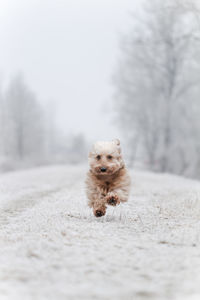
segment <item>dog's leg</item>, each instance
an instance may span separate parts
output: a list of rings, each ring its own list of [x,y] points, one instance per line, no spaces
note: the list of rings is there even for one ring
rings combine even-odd
[[[87,193],[89,200],[88,204],[92,209],[93,207],[93,212],[96,217],[101,217],[105,215],[106,211],[106,204],[105,196],[103,196],[101,189],[97,188],[94,186],[90,186],[90,187],[87,192]]]
[[[113,190],[114,191],[108,193],[106,197],[106,201],[108,205],[116,206],[117,205],[121,203],[119,202],[126,202],[128,201],[129,191],[125,189],[117,189]]]
[[[106,207],[105,202],[102,202],[96,201],[93,206],[93,212],[96,217],[101,217],[105,215],[106,213]]]
[[[116,191],[111,191],[113,192],[109,192],[106,196],[106,201],[108,205],[115,206],[119,204],[120,204],[120,199]]]
[[[128,201],[128,200],[130,189],[131,182],[129,174],[126,172],[124,176],[120,178],[120,180],[118,183],[118,185],[107,193],[106,200],[107,204],[114,206],[118,205],[121,201],[123,203]]]

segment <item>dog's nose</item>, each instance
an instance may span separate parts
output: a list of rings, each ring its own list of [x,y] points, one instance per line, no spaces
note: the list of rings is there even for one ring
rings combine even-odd
[[[101,172],[106,172],[107,169],[105,167],[101,167]]]

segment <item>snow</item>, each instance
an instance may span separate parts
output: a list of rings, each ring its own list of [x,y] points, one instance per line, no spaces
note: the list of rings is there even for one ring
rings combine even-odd
[[[98,219],[92,215],[92,211],[88,208],[84,188],[84,182],[86,167],[82,166],[54,166],[23,171],[7,173],[0,176],[0,300],[7,300],[22,299],[29,300],[36,299],[40,300],[93,299],[117,300],[122,299],[130,300],[145,299],[196,300],[200,298],[200,182],[169,175],[154,174],[142,171],[132,171],[132,192],[129,202],[116,208],[109,207],[106,216]]]

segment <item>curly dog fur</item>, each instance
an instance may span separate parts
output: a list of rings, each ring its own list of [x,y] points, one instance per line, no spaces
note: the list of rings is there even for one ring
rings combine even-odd
[[[86,183],[86,193],[89,200],[88,204],[93,210],[94,216],[99,217],[105,215],[107,206],[108,205],[116,206],[122,202],[126,202],[128,199],[130,188],[130,177],[123,161],[121,151],[120,144],[120,140],[115,140],[108,142],[96,142],[93,146],[92,150],[89,154],[89,162],[90,168],[87,174]]]

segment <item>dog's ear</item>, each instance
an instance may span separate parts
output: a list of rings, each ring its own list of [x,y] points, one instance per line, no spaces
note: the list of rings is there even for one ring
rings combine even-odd
[[[113,142],[118,146],[120,146],[120,140],[118,139],[114,139]]]
[[[119,139],[115,139],[111,141],[117,146],[117,147],[119,154],[121,154],[120,141]]]

